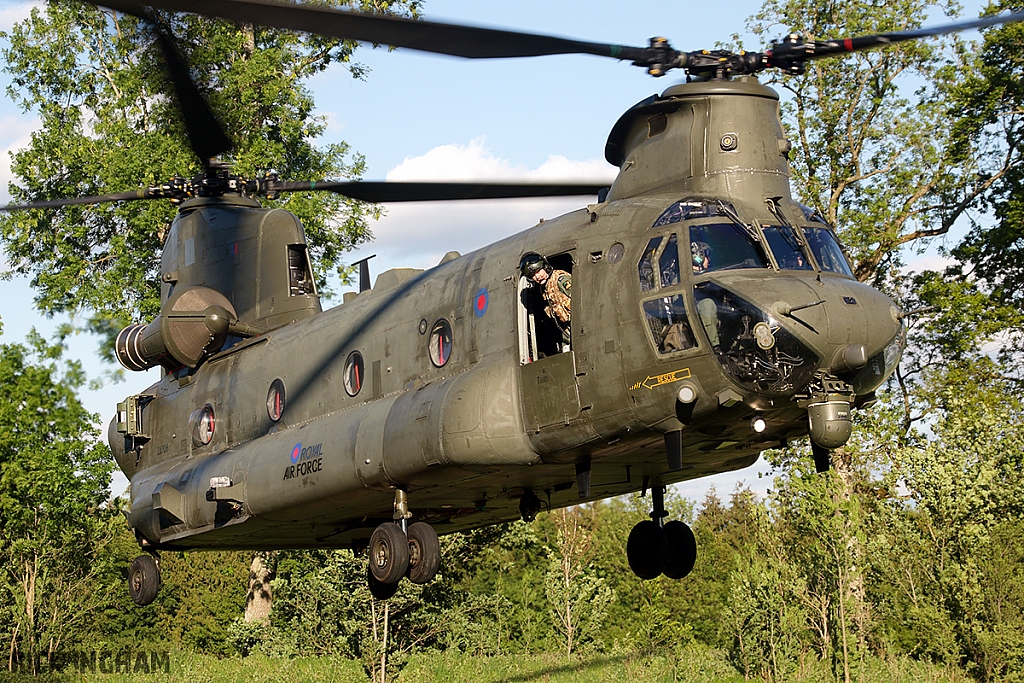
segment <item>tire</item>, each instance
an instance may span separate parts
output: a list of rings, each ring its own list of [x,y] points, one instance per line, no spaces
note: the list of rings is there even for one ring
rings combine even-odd
[[[640,578],[644,580],[650,580],[658,577],[664,571],[669,553],[668,544],[663,530],[652,520],[644,520],[634,526],[630,533],[626,546],[627,557],[631,570]]]
[[[696,561],[697,551],[695,537],[690,527],[681,521],[676,520],[667,523],[663,528],[668,546],[668,558],[664,571],[665,576],[672,579],[680,579],[688,575],[692,570]]]
[[[440,567],[440,548],[437,535],[432,526],[424,522],[416,522],[408,527],[409,565],[407,576],[413,584],[424,584],[429,582],[433,579]]]
[[[407,536],[397,524],[388,522],[377,527],[371,536],[369,547],[369,570],[373,577],[381,583],[389,585],[397,584],[406,573],[409,565],[409,544]]]
[[[368,566],[367,575],[368,588],[371,594],[376,600],[386,600],[392,597],[397,591],[398,587],[398,583],[390,584],[384,584],[376,580]]]
[[[128,573],[128,591],[133,601],[140,606],[145,606],[151,604],[159,591],[161,580],[159,567],[154,557],[148,554],[139,556],[131,563]]]

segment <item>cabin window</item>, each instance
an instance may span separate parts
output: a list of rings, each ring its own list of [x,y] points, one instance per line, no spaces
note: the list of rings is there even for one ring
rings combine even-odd
[[[434,366],[439,368],[444,366],[450,358],[453,344],[453,334],[451,325],[448,320],[442,318],[435,323],[428,338],[428,348],[430,360]]]
[[[347,358],[344,370],[343,382],[346,393],[350,396],[355,397],[360,391],[365,377],[363,357],[359,351],[353,351]]]
[[[677,236],[674,232],[670,236],[659,258],[659,264],[661,287],[665,288],[674,286],[679,284],[680,280],[680,274],[678,258],[678,249]]]
[[[832,272],[853,277],[852,271],[832,231],[826,227],[804,227],[804,233],[811,250],[820,268],[824,271]]]
[[[763,226],[763,232],[770,248],[781,270],[813,270],[809,259],[804,252],[801,246],[795,229],[789,226]]]
[[[697,225],[690,227],[690,242],[693,273],[697,275],[720,270],[756,268],[766,268],[768,264],[766,256],[760,246],[739,225],[729,223]]]
[[[696,347],[696,342],[686,314],[683,295],[678,294],[650,300],[643,302],[643,308],[648,326],[652,333],[659,354],[668,354]]]
[[[284,384],[280,378],[273,381],[268,392],[267,403],[267,407],[268,415],[273,422],[279,421],[283,415],[286,399]]]
[[[201,447],[209,444],[214,436],[216,424],[214,409],[209,403],[197,409],[191,414],[189,419],[192,442],[195,447]]]

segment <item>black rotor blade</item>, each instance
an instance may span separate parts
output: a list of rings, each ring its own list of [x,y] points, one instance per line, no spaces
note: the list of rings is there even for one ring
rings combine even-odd
[[[765,52],[770,66],[785,66],[787,62],[815,60],[833,55],[860,51],[911,40],[954,33],[1024,20],[1024,10],[1012,13],[989,16],[925,28],[836,40],[803,42],[799,41],[778,43]]]
[[[0,207],[0,211],[4,212],[37,208],[55,208],[72,205],[95,204],[110,202],[128,201],[158,198],[159,196],[153,193],[153,188],[140,188],[133,191],[103,195],[40,201],[23,204],[12,204]]]
[[[594,195],[609,185],[607,183],[575,184],[533,184],[511,183],[447,182],[378,182],[354,181],[298,182],[274,181],[266,184],[266,191],[292,192],[296,191],[327,190],[358,200],[372,202],[450,201],[455,200],[544,197]]]
[[[105,0],[102,4],[118,11],[136,16],[150,23],[153,28],[163,56],[167,75],[172,84],[185,126],[190,146],[204,168],[208,168],[210,160],[231,149],[233,145],[210,106],[191,77],[190,68],[179,50],[173,37],[163,23],[146,9],[145,5],[128,0]]]
[[[467,58],[505,58],[568,54],[586,54],[632,60],[646,60],[650,55],[650,49],[575,40],[561,37],[443,23],[422,21],[392,16],[368,14],[309,5],[289,4],[267,0],[146,0],[140,3],[133,0],[116,0],[113,5],[134,5],[138,8],[148,5],[162,10],[193,13],[283,29],[289,29],[338,38],[355,40]],[[104,0],[96,0],[102,4],[109,4]]]

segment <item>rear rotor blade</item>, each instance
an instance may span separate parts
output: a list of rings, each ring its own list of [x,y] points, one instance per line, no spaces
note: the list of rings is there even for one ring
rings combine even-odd
[[[0,207],[0,211],[4,212],[37,208],[55,208],[73,205],[93,204],[159,198],[153,192],[153,188],[139,188],[138,190],[126,192],[95,196],[91,196],[42,201],[23,204],[12,204]]]
[[[115,0],[114,5],[134,5],[139,9],[143,4],[167,11],[194,13],[282,29],[286,29],[467,58],[504,58],[567,54],[587,54],[631,60],[646,60],[650,55],[650,49],[591,42],[544,35],[443,23],[421,21],[398,17],[360,13],[325,7],[275,2],[268,0],[147,0],[143,3],[132,0]]]
[[[319,191],[328,190],[358,200],[372,202],[448,201],[457,200],[595,195],[601,190],[607,187],[608,183],[576,184],[543,184],[455,182],[369,182],[363,181],[341,182],[302,182],[270,181],[264,188],[269,192]]]
[[[118,11],[136,16],[149,23],[153,28],[163,56],[167,76],[173,86],[179,109],[182,115],[191,148],[203,167],[208,168],[211,160],[230,150],[233,145],[209,104],[191,77],[190,69],[168,28],[142,4],[128,0],[105,0],[102,4]]]

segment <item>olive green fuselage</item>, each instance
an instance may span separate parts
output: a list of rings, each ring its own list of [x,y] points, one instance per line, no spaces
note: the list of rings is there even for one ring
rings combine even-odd
[[[395,488],[407,490],[413,517],[433,523],[439,534],[517,518],[525,491],[554,508],[745,467],[764,449],[808,433],[807,411],[796,400],[819,372],[842,379],[865,398],[890,372],[901,326],[888,298],[828,264],[829,253],[800,242],[810,264],[787,267],[766,231],[783,217],[810,240],[820,228],[790,198],[786,142],[779,123],[776,94],[753,81],[681,85],[625,114],[609,140],[608,157],[622,169],[607,199],[426,271],[388,271],[369,290],[324,313],[304,295],[300,306],[274,301],[279,310],[300,311],[293,322],[267,326],[268,304],[235,305],[268,330],[247,340],[232,339],[195,368],[169,372],[139,399],[144,435],[131,439],[111,423],[110,442],[119,464],[131,480],[131,524],[148,545],[163,548],[246,548],[351,547],[392,516]],[[517,270],[524,252],[538,252],[572,275],[571,345],[554,350],[540,301]],[[211,226],[229,210],[235,223],[224,229],[250,229],[263,209],[207,202],[190,209]],[[196,413],[208,405],[216,418],[211,441],[194,438]],[[682,462],[667,460],[665,433],[682,434]],[[691,244],[708,245],[713,257],[706,271],[691,261]],[[757,257],[723,265],[733,242]],[[843,366],[852,348],[869,360],[866,366]],[[684,385],[696,394],[693,403],[680,400]],[[750,429],[755,416],[767,423],[763,432]],[[284,406],[279,420],[272,419],[274,399]],[[277,380],[284,390],[279,400],[270,391]],[[589,491],[576,476],[589,470]],[[444,320],[451,335],[433,333]]]

